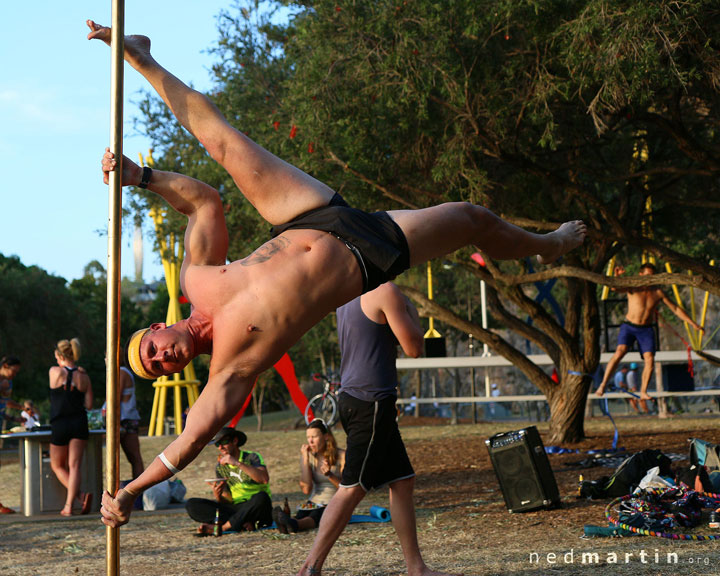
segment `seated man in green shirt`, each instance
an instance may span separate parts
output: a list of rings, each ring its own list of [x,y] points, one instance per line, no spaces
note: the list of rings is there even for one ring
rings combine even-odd
[[[186,501],[186,510],[192,519],[202,523],[198,530],[198,534],[212,534],[216,513],[223,531],[233,530],[237,531],[250,530],[272,524],[272,506],[268,472],[261,454],[240,449],[247,441],[246,435],[242,432],[229,427],[223,427],[213,440],[220,452],[215,472],[216,480],[211,482],[215,499],[193,498]]]

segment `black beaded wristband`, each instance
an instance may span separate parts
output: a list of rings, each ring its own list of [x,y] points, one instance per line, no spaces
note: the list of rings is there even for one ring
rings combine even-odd
[[[152,169],[148,166],[144,166],[141,180],[138,187],[145,189],[147,188],[150,182],[152,175]]]

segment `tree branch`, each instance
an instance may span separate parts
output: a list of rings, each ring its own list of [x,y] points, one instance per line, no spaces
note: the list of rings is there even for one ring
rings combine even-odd
[[[526,355],[520,352],[500,336],[460,317],[449,310],[426,297],[422,291],[406,285],[399,285],[400,290],[418,304],[418,310],[424,315],[429,315],[468,334],[472,334],[475,339],[488,346],[511,362],[514,366],[518,368],[543,391],[550,391],[554,384],[548,375],[539,367],[529,360]]]
[[[643,276],[613,277],[597,273],[581,268],[569,266],[558,266],[541,272],[519,275],[504,275],[497,281],[510,285],[516,285],[548,280],[554,278],[575,277],[597,284],[610,286],[612,288],[639,288],[653,286],[685,285],[701,289],[720,296],[720,285],[713,283],[701,275],[673,274],[662,273]]]
[[[330,160],[363,182],[378,190],[386,197],[394,201],[403,206],[414,209],[419,207],[409,202],[404,198],[393,193],[385,187],[356,170],[350,168],[349,164],[340,159],[331,149],[329,152]]]

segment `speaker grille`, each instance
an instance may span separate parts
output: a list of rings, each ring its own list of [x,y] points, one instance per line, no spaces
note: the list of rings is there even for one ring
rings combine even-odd
[[[535,426],[523,430],[499,434],[486,441],[492,463],[502,491],[509,512],[525,511],[556,504],[559,500],[557,486],[540,438]]]

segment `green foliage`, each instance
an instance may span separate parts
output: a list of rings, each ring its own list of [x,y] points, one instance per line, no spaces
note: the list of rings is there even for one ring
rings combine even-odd
[[[221,16],[212,99],[230,122],[264,147],[330,185],[358,207],[375,210],[431,205],[444,201],[467,200],[483,204],[507,218],[544,231],[563,220],[583,218],[591,229],[590,241],[566,260],[599,273],[618,252],[628,264],[639,259],[643,248],[673,261],[677,270],[720,255],[716,215],[720,164],[720,65],[718,8],[708,0],[643,2],[590,0],[551,2],[504,0],[403,0],[286,2],[241,4]],[[155,98],[148,98],[141,123],[161,151],[160,165],[202,178],[218,188],[226,204],[232,258],[239,258],[267,237],[267,229],[224,172],[212,163]],[[458,275],[438,292],[441,301],[463,317],[467,312],[466,290]],[[574,319],[593,308],[567,280],[556,294]],[[311,358],[324,354],[320,340],[304,339],[302,355]],[[293,15],[285,22],[272,18],[274,8],[285,6]],[[503,263],[501,270],[523,273],[522,263]],[[406,275],[417,287],[424,287],[422,272]]]
[[[18,399],[30,398],[36,402],[44,418],[48,416],[46,406],[49,368],[55,365],[53,351],[57,342],[62,339],[79,338],[82,345],[80,364],[88,371],[96,399],[96,406],[100,406],[105,394],[106,295],[107,291],[105,270],[96,260],[86,266],[84,276],[68,284],[64,278],[54,276],[35,266],[26,267],[16,256],[4,256],[0,254],[0,300],[4,303],[0,310],[0,355],[13,354],[22,360],[22,368],[15,384],[14,396]],[[146,322],[145,315],[124,295],[121,300],[121,340]]]
[[[65,279],[50,274],[35,266],[25,267],[16,256],[0,256],[0,298],[3,304],[0,308],[0,355],[13,354],[22,360],[22,369],[16,381],[14,393],[16,397],[39,399],[46,395],[47,381],[47,371],[54,363],[53,350],[58,339],[75,336],[66,332],[67,327],[72,325],[78,311],[76,302],[68,298]],[[68,302],[69,306],[58,305],[64,301]]]

